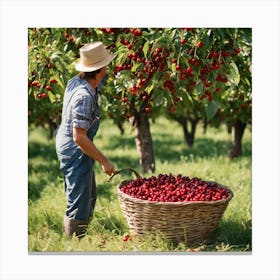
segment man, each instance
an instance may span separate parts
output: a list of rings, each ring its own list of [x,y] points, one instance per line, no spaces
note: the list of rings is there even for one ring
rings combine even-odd
[[[65,190],[67,201],[67,207],[64,219],[64,232],[69,237],[73,235],[80,236],[84,235],[94,210],[96,198],[96,186],[94,172],[94,162],[96,161],[100,163],[104,172],[111,176],[115,171],[114,166],[100,150],[96,146],[92,141],[97,132],[99,125],[99,118],[100,110],[98,104],[98,97],[97,88],[102,87],[106,79],[106,66],[113,60],[114,55],[110,53],[101,42],[94,42],[85,45],[80,48],[80,62],[75,65],[75,69],[80,73],[68,81],[63,100],[62,120],[56,135],[56,151],[64,177]]]

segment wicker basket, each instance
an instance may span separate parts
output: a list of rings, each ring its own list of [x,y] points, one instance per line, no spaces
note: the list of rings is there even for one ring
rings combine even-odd
[[[129,228],[132,234],[143,234],[149,232],[153,233],[159,231],[164,234],[165,237],[175,243],[184,242],[188,244],[192,244],[204,241],[213,233],[222,217],[223,214],[227,207],[228,203],[232,198],[233,194],[231,190],[224,186],[219,184],[218,185],[228,190],[229,194],[228,198],[226,199],[216,201],[176,202],[155,202],[134,198],[121,191],[122,187],[132,181],[131,180],[127,180],[120,183],[117,189],[117,193],[121,206],[123,212],[127,220]]]

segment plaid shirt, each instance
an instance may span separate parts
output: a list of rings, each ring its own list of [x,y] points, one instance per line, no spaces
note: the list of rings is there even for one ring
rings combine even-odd
[[[70,135],[73,131],[73,127],[82,128],[88,130],[96,118],[99,118],[100,111],[98,103],[98,95],[94,89],[90,86],[88,82],[76,76],[67,83],[66,90],[64,96],[62,116],[61,127],[60,125],[61,132]]]

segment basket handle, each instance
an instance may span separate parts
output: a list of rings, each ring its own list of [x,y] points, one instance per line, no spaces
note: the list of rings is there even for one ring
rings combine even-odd
[[[135,169],[131,168],[123,168],[125,169],[121,169],[116,171],[109,177],[108,182],[110,182],[114,176],[121,173],[121,172],[129,170],[129,171],[133,172],[136,176],[137,178],[141,178],[142,177]]]

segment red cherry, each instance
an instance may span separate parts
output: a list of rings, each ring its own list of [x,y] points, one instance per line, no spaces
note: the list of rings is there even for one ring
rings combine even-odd
[[[182,38],[180,42],[182,43],[180,44],[185,44],[186,43],[186,39],[184,38],[183,39]]]
[[[31,84],[31,86],[37,86],[41,84],[36,80],[34,80]]]
[[[126,242],[132,239],[131,238],[129,235],[127,235],[123,237],[123,241]]]
[[[58,83],[57,82],[57,80],[56,79],[52,79],[48,82],[52,84]]]
[[[215,52],[210,52],[209,57],[212,58],[218,58],[219,57],[219,53]]]
[[[121,99],[122,103],[125,103],[129,100],[127,99],[129,98],[125,97]]]
[[[230,53],[226,51],[222,51],[222,55],[223,57],[227,57],[230,56]]]
[[[130,90],[132,95],[136,95],[137,90],[136,87],[131,87]]]
[[[222,199],[226,199],[229,195],[227,190],[219,186],[215,183],[208,183],[197,178],[191,178],[179,175],[177,176],[162,174],[161,173],[158,177],[142,178],[131,181],[128,185],[125,185],[122,189],[123,192],[133,197],[144,200],[165,202],[188,201],[213,201]]]
[[[142,30],[140,29],[138,29],[134,31],[134,35],[137,36],[141,36],[142,34]]]

